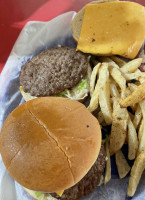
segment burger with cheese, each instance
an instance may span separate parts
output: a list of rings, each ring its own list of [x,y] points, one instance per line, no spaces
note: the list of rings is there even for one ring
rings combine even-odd
[[[49,97],[41,97],[27,102],[16,108],[7,118],[3,125],[0,135],[0,150],[3,161],[9,173],[18,183],[22,185],[27,192],[36,199],[65,199],[74,200],[79,199],[91,193],[100,182],[101,176],[104,170],[105,164],[105,158],[106,158],[103,146],[101,146],[101,131],[100,126],[96,118],[86,109],[84,105],[76,101],[65,98]]]

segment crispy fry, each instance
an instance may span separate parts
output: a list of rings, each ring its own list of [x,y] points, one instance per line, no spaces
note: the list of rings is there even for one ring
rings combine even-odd
[[[111,81],[110,85],[110,89],[113,103],[113,111],[115,109],[118,104],[120,96],[119,92],[118,91],[117,87],[114,81]]]
[[[129,116],[126,108],[121,108],[119,104],[119,102],[115,107],[115,109],[113,111],[113,117],[112,118],[117,120],[121,120],[119,119],[124,120],[128,121],[128,118]]]
[[[104,118],[102,112],[103,111],[99,111],[97,114],[97,118],[100,124],[102,124],[104,122]]]
[[[138,85],[137,89],[133,92],[126,98],[120,102],[121,107],[127,107],[133,105],[133,104],[141,102],[144,98],[145,100],[145,88],[144,90],[145,86],[145,82],[143,83],[139,86]]]
[[[119,69],[115,68],[111,66],[110,68],[109,66],[110,73],[112,77],[116,82],[118,84],[122,91],[123,95],[124,96],[126,88],[126,80],[122,75]]]
[[[111,177],[111,165],[110,154],[108,145],[108,141],[107,139],[105,146],[106,153],[107,159],[106,164],[105,177],[104,183],[106,184],[106,183],[110,181]]]
[[[125,74],[126,73],[131,73],[136,71],[134,70],[137,70],[139,66],[140,66],[142,62],[142,58],[139,58],[132,60],[124,65],[121,69],[120,67],[121,72]]]
[[[142,151],[137,157],[135,161],[131,170],[131,174],[129,180],[128,192],[127,195],[131,197],[134,195],[138,185],[140,179],[143,172],[145,168],[145,151]]]
[[[138,86],[133,83],[128,83],[128,86],[131,92],[134,92],[137,88]]]
[[[99,102],[105,121],[107,125],[108,123],[108,125],[112,123],[112,111],[110,97],[110,92],[109,79],[108,64],[106,63],[102,63],[102,65],[99,70],[99,79],[98,83],[99,82],[98,86],[99,96]]]
[[[120,96],[119,91],[118,91],[116,82],[112,79],[111,78],[110,84],[111,96],[114,97],[120,98]]]
[[[98,63],[93,69],[90,80],[90,96],[92,96],[94,91],[95,83],[97,75],[98,72],[101,65],[101,63]]]
[[[143,124],[140,130],[139,137],[140,142],[139,140],[139,146],[137,154],[138,154],[144,150],[145,150],[145,129],[144,125],[145,121],[143,121]]]
[[[130,170],[130,167],[123,154],[120,150],[126,141],[128,144],[128,159],[132,160],[136,159],[131,172],[131,176],[129,182],[128,195],[131,196],[134,194],[142,173],[145,167],[145,101],[145,72],[141,72],[138,68],[140,66],[142,59],[140,58],[135,59],[127,63],[123,60],[115,56],[107,57],[97,57],[97,60],[104,63],[97,65],[100,67],[95,66],[92,74],[91,91],[91,95],[92,95],[89,107],[89,110],[92,112],[98,108],[98,105],[100,105],[100,110],[97,114],[97,118],[101,124],[110,125],[111,123],[111,132],[110,136],[109,151],[108,148],[108,143],[106,143],[106,152],[109,159],[107,162],[105,176],[105,184],[110,180],[111,174],[110,155],[115,154],[116,163],[120,179],[126,176]],[[129,105],[135,113],[135,115],[126,111]],[[98,78],[97,83],[94,90],[95,81],[98,73]],[[136,83],[130,83],[130,80],[136,80]],[[141,154],[144,150],[144,158]],[[139,169],[139,175],[137,178],[137,172]]]
[[[139,81],[142,85],[143,82],[145,82],[145,77],[139,77]]]
[[[116,97],[114,97],[113,113],[112,118],[113,119],[112,123],[110,139],[110,153],[111,155],[115,153],[122,148],[123,144],[124,144],[126,139],[127,125],[129,115],[128,114],[127,110],[123,108],[121,108],[118,102],[119,99]],[[114,94],[117,95],[117,91],[114,85]]]
[[[99,96],[98,85],[98,81],[95,87],[95,89],[93,93],[92,97],[90,101],[90,103],[88,107],[88,110],[91,112],[95,111],[98,107],[99,103]]]
[[[139,80],[140,78],[140,80],[145,77],[145,72],[141,72],[138,68],[134,73],[122,73],[122,74],[125,78],[127,81],[132,80]]]
[[[139,142],[138,155],[141,151],[145,150],[145,124],[144,126],[145,122],[145,108],[144,110],[145,106],[145,100],[141,102],[140,101],[140,105],[143,117],[143,123],[142,121],[143,124],[141,128],[139,130]]]
[[[119,67],[123,67],[126,63],[124,60],[116,56],[110,56],[111,60],[113,60]]]
[[[119,69],[119,67],[114,61],[109,58],[111,57],[107,57],[103,56],[102,57],[98,57],[98,59],[100,62],[104,62],[108,63],[108,66],[111,66]]]
[[[136,130],[129,116],[128,125],[128,159],[131,160],[135,159],[137,153],[138,147],[138,140]]]
[[[142,118],[142,120],[139,127],[138,135],[138,139],[139,143],[140,143],[142,136],[144,128],[144,120]]]
[[[124,178],[129,172],[130,171],[130,167],[121,150],[120,150],[115,154],[116,166],[117,164],[118,173],[120,178]]]
[[[109,149],[110,151],[110,155],[112,155],[120,150],[125,142],[126,137],[127,121],[128,120],[113,120],[111,130],[110,141],[110,145]]]
[[[142,113],[144,120],[145,118],[145,100],[144,100],[139,103]]]
[[[138,105],[134,116],[133,123],[136,130],[137,130],[138,127],[142,118],[142,114],[141,110],[140,105]]]
[[[128,97],[131,93],[130,89],[127,87],[126,89],[124,98]]]

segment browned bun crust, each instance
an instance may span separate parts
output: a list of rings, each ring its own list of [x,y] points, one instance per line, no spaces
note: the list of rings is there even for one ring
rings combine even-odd
[[[86,109],[84,105],[78,102],[64,98],[50,97],[43,97],[34,99],[23,104],[16,108],[7,118],[2,128],[0,136],[0,149],[3,161],[11,176],[21,185],[32,190],[47,192],[55,192],[66,189],[74,185],[83,178],[97,159],[101,145],[101,132],[99,124],[96,118]]]
[[[73,20],[72,23],[72,35],[75,41],[78,42],[81,30],[83,20],[85,8],[84,6],[76,15]],[[114,1],[119,1],[117,0],[97,0],[99,1],[95,1],[88,3],[90,4],[94,4],[107,2]]]

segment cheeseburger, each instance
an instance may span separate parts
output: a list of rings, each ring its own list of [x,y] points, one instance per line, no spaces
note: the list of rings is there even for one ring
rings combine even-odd
[[[9,173],[18,183],[22,185],[27,192],[36,199],[48,199],[46,200],[54,199],[77,200],[91,193],[100,182],[102,173],[103,173],[105,165],[105,157],[106,159],[104,148],[101,144],[101,131],[100,126],[96,118],[87,110],[83,104],[66,98],[48,97],[34,99],[23,104],[16,108],[7,118],[3,125],[0,136],[0,150],[3,161]]]
[[[74,47],[58,47],[46,50],[34,57],[23,66],[22,67],[20,73],[20,89],[23,96],[26,101],[38,97],[50,96],[67,97],[76,100],[83,100],[88,95],[89,89],[89,78],[91,73],[91,69],[89,63],[88,56],[81,52],[76,50]]]

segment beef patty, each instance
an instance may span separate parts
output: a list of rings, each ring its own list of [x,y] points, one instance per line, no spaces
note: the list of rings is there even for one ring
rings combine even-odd
[[[87,74],[88,62],[87,56],[81,52],[77,51],[76,50],[75,48],[71,47],[56,47],[58,48],[54,48],[46,50],[34,57],[23,66],[20,73],[20,84],[23,88],[24,92],[28,92],[29,93],[33,96],[51,96],[59,93],[65,90],[66,89],[74,87],[76,84],[80,82],[83,77]]]
[[[80,182],[79,182],[74,186],[64,191],[63,195],[60,198],[56,193],[50,194],[54,197],[58,199],[65,200],[79,200],[85,196],[90,194],[96,188],[100,182],[101,176],[104,170],[106,162],[106,154],[104,149],[104,145],[102,143],[99,155],[95,163],[89,171]]]

